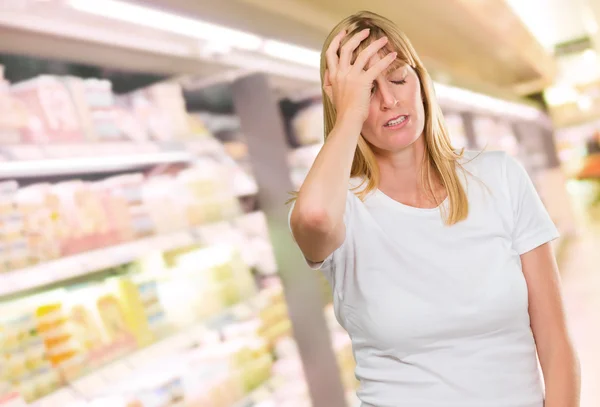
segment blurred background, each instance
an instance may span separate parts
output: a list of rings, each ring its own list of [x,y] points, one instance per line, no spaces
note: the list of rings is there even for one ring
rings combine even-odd
[[[431,74],[455,147],[505,150],[522,161],[562,235],[554,244],[561,269],[568,317],[582,363],[584,407],[600,407],[600,331],[600,101],[600,1],[594,0],[369,0],[334,1],[298,0],[0,0],[0,406],[221,407],[279,406],[356,407],[353,355],[348,337],[335,320],[328,286],[318,274],[308,271],[288,232],[286,199],[300,186],[323,141],[322,109],[318,69],[320,45],[333,26],[348,15],[365,8],[392,19],[409,36]]]

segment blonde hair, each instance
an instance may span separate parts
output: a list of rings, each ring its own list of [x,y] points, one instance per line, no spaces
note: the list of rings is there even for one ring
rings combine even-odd
[[[467,218],[469,207],[467,196],[456,169],[462,168],[459,161],[464,151],[456,152],[452,146],[441,109],[437,102],[432,82],[430,77],[409,40],[392,21],[371,12],[361,11],[345,19],[336,26],[325,40],[321,54],[320,71],[322,84],[327,65],[325,53],[334,37],[342,30],[346,30],[345,41],[366,28],[370,29],[369,37],[355,50],[353,59],[373,41],[384,36],[388,36],[388,45],[381,50],[382,55],[394,51],[398,53],[397,60],[392,69],[400,64],[406,64],[413,68],[419,78],[425,113],[425,122],[423,135],[425,139],[425,152],[422,175],[423,186],[439,206],[434,189],[434,175],[438,177],[448,194],[448,208],[442,208],[446,225],[453,225]],[[362,199],[379,186],[380,178],[379,168],[374,154],[367,141],[361,135],[354,157],[351,169],[351,177],[359,177],[365,180],[359,192],[354,192]],[[323,91],[324,121],[325,141],[336,123],[336,110],[327,96]]]

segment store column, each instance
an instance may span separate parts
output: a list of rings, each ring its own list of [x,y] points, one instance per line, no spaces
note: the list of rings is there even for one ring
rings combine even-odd
[[[266,215],[271,239],[280,275],[282,279],[295,338],[298,345],[314,407],[342,407],[346,405],[343,389],[323,311],[323,304],[316,274],[309,270],[288,229],[288,215],[289,207],[284,203],[291,197],[289,193],[293,190],[287,158],[289,150],[286,140],[283,121],[277,101],[266,76],[262,74],[254,74],[236,80],[233,84],[233,96],[235,110],[240,119],[241,127],[246,139],[252,168],[258,185],[258,203]]]
[[[467,141],[467,148],[472,149],[477,149],[483,147],[478,145],[477,136],[475,131],[473,122],[474,118],[473,113],[465,112],[461,114],[463,122],[463,127],[465,132],[465,136]]]

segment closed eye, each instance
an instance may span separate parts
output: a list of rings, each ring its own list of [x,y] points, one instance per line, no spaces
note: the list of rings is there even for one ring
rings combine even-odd
[[[396,85],[402,85],[406,84],[406,78],[403,79],[395,81],[389,81],[392,83]],[[371,88],[371,94],[373,94],[375,92],[376,88],[377,87],[375,82],[374,82]]]

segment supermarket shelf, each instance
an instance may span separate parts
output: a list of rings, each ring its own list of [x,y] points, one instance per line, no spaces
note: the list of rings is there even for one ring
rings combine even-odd
[[[0,50],[5,53],[28,54],[46,58],[71,61],[126,71],[154,73],[160,75],[191,75],[195,78],[211,78],[217,76],[229,81],[249,72],[263,72],[268,74],[276,88],[285,90],[285,94],[293,94],[318,83],[318,68],[288,62],[261,52],[234,48],[229,52],[215,54],[215,42],[192,36],[151,27],[85,13],[67,6],[67,2],[47,1],[27,2],[26,7],[11,7],[0,2]],[[228,48],[226,42],[222,48]]]
[[[29,145],[7,146],[0,148],[0,156],[4,159],[0,166],[0,179],[34,178],[39,177],[99,173],[107,173],[134,169],[163,164],[188,163],[194,160],[194,154],[183,149],[167,149],[155,143],[118,142],[120,143],[97,143],[54,145],[41,146],[37,145]]]
[[[235,316],[242,309],[253,305],[254,297],[224,310],[208,320],[197,323],[188,328],[173,334],[146,347],[137,350],[130,354],[112,362],[70,383],[68,387],[63,387],[29,405],[36,407],[59,406],[67,406],[72,403],[99,395],[98,391],[117,381],[125,379],[149,364],[154,363],[161,358],[193,347],[202,340],[207,328],[209,329],[218,330],[235,320]]]
[[[0,297],[11,295],[78,277],[97,271],[131,262],[152,251],[166,251],[200,242],[202,227],[186,231],[156,236],[105,248],[95,250],[38,264],[33,266],[0,274]]]

